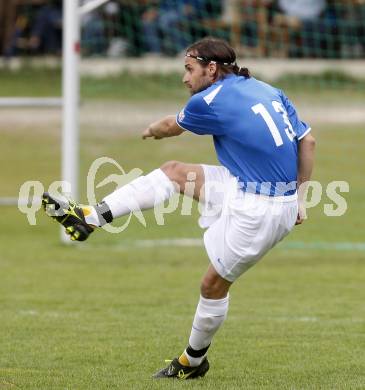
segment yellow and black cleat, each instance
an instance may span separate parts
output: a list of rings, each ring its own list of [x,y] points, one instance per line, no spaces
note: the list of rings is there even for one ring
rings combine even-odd
[[[153,375],[153,378],[157,379],[168,378],[176,378],[182,380],[190,379],[194,379],[204,377],[209,369],[209,363],[206,357],[205,357],[199,366],[193,367],[181,365],[178,358],[173,359],[168,366],[162,369]]]
[[[42,205],[47,215],[58,222],[65,227],[66,234],[70,235],[70,239],[73,241],[83,241],[87,239],[94,229],[86,223],[82,208],[74,201],[66,199],[58,199],[48,193],[44,193],[42,197]]]

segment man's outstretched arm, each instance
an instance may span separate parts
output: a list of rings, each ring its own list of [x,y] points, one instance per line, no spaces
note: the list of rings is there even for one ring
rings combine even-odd
[[[176,117],[173,115],[171,115],[151,124],[144,130],[142,134],[142,138],[145,139],[149,137],[153,137],[155,139],[161,139],[167,137],[178,136],[185,131],[176,123]]]
[[[314,162],[315,140],[313,136],[309,132],[304,138],[300,140],[298,147],[298,175],[297,179],[299,212],[296,224],[301,224],[306,217],[306,214],[304,206],[304,198],[306,191],[307,186],[307,182],[310,180],[313,168]]]

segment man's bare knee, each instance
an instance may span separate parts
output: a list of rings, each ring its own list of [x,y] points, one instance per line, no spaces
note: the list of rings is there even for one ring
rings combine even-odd
[[[221,299],[227,296],[230,287],[232,283],[224,279],[215,271],[214,267],[210,265],[210,266],[202,281],[200,286],[201,294],[204,298],[211,299]]]
[[[168,161],[163,164],[160,168],[169,178],[172,181],[176,183],[181,187],[185,182],[186,178],[184,178],[184,171],[183,166],[184,164],[178,161],[177,161],[171,160],[173,161]]]
[[[210,299],[214,294],[215,290],[213,285],[209,283],[207,283],[204,279],[200,287],[201,296],[202,296],[205,298]]]
[[[228,286],[222,285],[218,283],[216,283],[210,280],[206,280],[204,279],[201,284],[200,288],[201,294],[204,298],[209,299],[221,299],[227,296],[227,295],[229,288]]]

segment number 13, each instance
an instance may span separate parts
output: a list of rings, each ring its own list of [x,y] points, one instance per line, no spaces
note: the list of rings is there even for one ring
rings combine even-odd
[[[251,108],[255,114],[260,114],[264,120],[268,127],[272,135],[274,140],[277,147],[283,145],[283,140],[280,134],[279,130],[274,121],[272,117],[268,111],[262,103],[260,103],[251,107]],[[277,101],[272,101],[272,104],[275,111],[281,114],[284,122],[288,126],[285,128],[285,132],[290,141],[292,142],[296,136],[296,135],[290,122],[287,113],[285,109],[281,103]]]

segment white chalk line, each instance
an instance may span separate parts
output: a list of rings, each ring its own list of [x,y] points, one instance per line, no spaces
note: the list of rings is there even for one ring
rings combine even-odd
[[[199,238],[171,238],[169,239],[160,239],[138,240],[130,240],[116,244],[100,244],[102,245],[95,244],[78,246],[81,249],[86,249],[92,247],[106,247],[110,250],[117,251],[127,250],[135,248],[147,248],[170,247],[203,247],[204,245],[203,240]],[[365,242],[332,242],[318,241],[314,242],[294,241],[284,243],[277,244],[277,248],[283,250],[317,250],[340,251],[365,251]]]
[[[328,318],[313,316],[272,316],[270,317],[265,317],[264,319],[265,321],[286,322],[294,322],[315,323],[320,322],[324,323],[341,324],[348,324],[365,323],[365,318],[356,317],[340,318],[342,317],[334,318]]]
[[[27,309],[29,310],[20,310],[16,313],[20,316],[38,317],[37,316],[52,318],[64,318],[79,317],[79,313],[75,312],[66,312],[50,311],[46,311],[44,312],[32,309]]]
[[[263,318],[259,317],[250,317],[251,320],[255,318],[258,321],[262,320],[266,321],[277,322],[293,322],[316,323],[344,324],[348,325],[355,324],[363,324],[365,320],[364,318],[354,317],[349,317],[328,318],[313,316],[292,316],[271,316]],[[80,313],[76,312],[66,312],[48,311],[44,312],[32,309],[26,310],[20,310],[16,313],[22,317],[33,317],[56,318],[76,318],[80,317]]]

